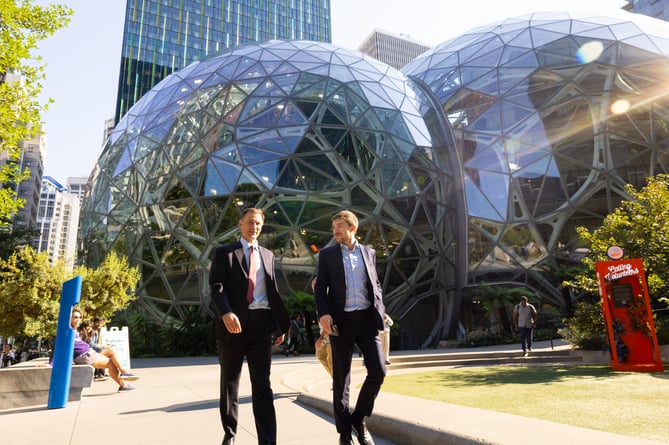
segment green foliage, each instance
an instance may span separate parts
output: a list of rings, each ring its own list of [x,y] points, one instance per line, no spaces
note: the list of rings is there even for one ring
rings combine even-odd
[[[35,136],[41,127],[41,114],[48,106],[39,104],[38,97],[42,89],[41,82],[44,78],[44,67],[41,62],[41,57],[32,54],[39,42],[49,37],[57,30],[68,24],[72,10],[64,5],[35,6],[31,0],[0,0],[0,154],[7,153],[9,162],[0,169],[0,184],[17,184],[28,176],[29,172],[21,172],[15,162],[19,159],[21,144]],[[6,225],[10,216],[23,206],[23,199],[17,199],[14,187],[0,187],[0,225]],[[20,75],[20,80],[9,74]]]
[[[160,326],[156,324],[152,318],[147,316],[140,311],[127,309],[118,313],[109,321],[108,325],[121,327],[128,326],[129,334],[130,351],[133,357],[148,357],[159,356],[163,348],[160,333]]]
[[[591,232],[582,226],[576,230],[590,248],[590,255],[583,261],[589,268],[576,279],[578,286],[595,293],[597,288],[593,268],[596,261],[607,260],[606,251],[610,245],[617,245],[623,248],[626,258],[642,258],[650,295],[656,301],[667,301],[657,296],[669,295],[669,270],[666,266],[669,261],[669,175],[663,174],[647,178],[647,185],[637,192],[629,183],[625,189],[632,199],[621,202],[620,206],[607,216],[600,227]]]
[[[139,272],[134,268],[129,267],[126,260],[110,254],[99,268],[94,270],[82,267],[70,272],[62,261],[52,265],[46,253],[37,253],[30,247],[26,247],[5,259],[0,259],[0,305],[3,309],[0,313],[0,336],[21,336],[47,338],[53,338],[56,333],[62,288],[64,282],[78,275],[82,275],[82,289],[80,306],[86,318],[98,314],[108,318],[116,311],[127,306],[135,297],[133,292],[139,279]]]
[[[0,313],[0,335],[5,336],[51,337],[55,336],[57,325],[59,305],[63,282],[71,277],[62,261],[52,266],[46,253],[37,253],[29,246],[4,259],[0,259],[0,305],[3,309]]]
[[[32,241],[40,236],[40,231],[22,224],[6,224],[4,225],[0,223],[0,258],[7,259],[14,253],[26,246],[32,245]]]
[[[285,297],[283,301],[286,308],[290,314],[297,312],[301,313],[304,317],[304,321],[306,341],[300,345],[300,352],[313,352],[313,346],[315,342],[314,331],[316,331],[316,337],[319,331],[318,325],[318,321],[316,317],[316,308],[314,295],[303,291],[299,291]]]
[[[669,344],[669,317],[663,316],[665,317],[657,317],[654,321],[658,343],[661,345]]]
[[[108,320],[117,310],[127,307],[129,303],[137,298],[134,292],[140,279],[140,273],[138,268],[129,266],[127,258],[118,256],[115,252],[110,252],[97,269],[92,269],[82,266],[77,267],[73,275],[82,275],[82,284],[81,299],[79,306],[89,318],[98,315]]]
[[[202,315],[198,307],[191,307],[185,311],[183,318],[173,324],[163,325],[161,332],[163,340],[164,350],[169,352],[171,356],[194,356],[211,355],[216,351],[215,340],[213,334],[213,321],[211,317]]]
[[[289,313],[300,312],[304,314],[309,313],[315,313],[316,309],[315,304],[315,300],[314,295],[306,292],[299,291],[289,295],[284,298],[284,304]]]
[[[608,348],[606,327],[600,302],[588,302],[584,300],[577,303],[573,317],[565,321],[565,327],[558,329],[558,333],[575,349],[592,350],[603,350]]]
[[[140,307],[135,305],[116,314],[109,322],[109,326],[128,326],[129,333],[130,351],[133,357],[170,357],[216,355],[216,344],[213,332],[213,319],[206,315],[201,314],[198,307],[186,308],[183,320],[172,320],[168,322],[159,324],[155,319],[144,312]]]

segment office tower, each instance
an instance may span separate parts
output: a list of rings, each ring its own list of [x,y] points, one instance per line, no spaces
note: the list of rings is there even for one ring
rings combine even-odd
[[[264,1],[238,0],[175,1],[171,0],[127,0],[116,108],[114,120],[116,124],[139,98],[166,76],[209,54],[237,45],[274,39],[307,40],[331,42],[330,0],[268,0]]]
[[[11,224],[34,227],[36,220],[42,179],[47,149],[47,143],[46,136],[38,131],[31,139],[21,142],[19,159],[10,159],[8,151],[0,149],[0,168],[8,163],[16,163],[20,172],[29,171],[29,177],[17,184],[2,184],[0,187],[11,187],[15,188],[17,198],[24,200],[24,205],[17,213],[12,216]],[[12,73],[5,73],[0,79],[0,83],[22,82],[22,77]]]
[[[79,198],[80,204],[83,204],[84,197],[86,192],[88,188],[88,177],[68,177],[66,183],[67,191],[71,194],[76,196]]]
[[[64,261],[69,268],[73,267],[76,257],[76,241],[80,211],[80,204],[78,196],[68,193],[66,188],[50,176],[45,176],[42,183],[37,220],[37,227],[40,231],[40,236],[34,247],[40,252],[47,252],[52,264],[60,260]]]
[[[27,169],[30,173],[29,177],[18,184],[17,191],[17,197],[24,200],[24,207],[19,210],[13,218],[12,223],[16,225],[22,225],[30,227],[35,227],[37,216],[37,210],[39,202],[41,185],[47,148],[47,143],[45,135],[38,133],[30,140],[22,143],[20,160],[18,160],[20,171],[25,172]]]
[[[669,0],[628,0],[627,4],[622,8],[630,12],[641,14],[667,21],[669,20]]]
[[[397,69],[401,69],[407,64],[432,47],[416,41],[405,35],[398,35],[377,29],[375,28],[359,47],[358,50],[379,60]]]

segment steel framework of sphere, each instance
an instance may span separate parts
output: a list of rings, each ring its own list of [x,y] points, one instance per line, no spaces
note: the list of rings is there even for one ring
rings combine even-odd
[[[567,13],[533,14],[474,29],[427,52],[399,72],[360,53],[320,42],[274,41],[239,47],[195,63],[164,79],[135,105],[113,131],[91,177],[94,185],[85,202],[81,235],[85,262],[96,265],[110,249],[120,252],[141,268],[140,303],[158,319],[183,316],[183,309],[195,306],[209,312],[207,281],[210,254],[216,246],[239,238],[236,223],[242,207],[259,206],[268,215],[261,242],[276,252],[282,292],[309,291],[319,249],[333,242],[329,219],[338,209],[349,208],[361,217],[359,240],[376,248],[388,310],[401,321],[410,348],[431,343],[458,328],[461,288],[482,282],[529,286],[546,302],[565,304],[553,272],[559,263],[579,260],[577,226],[595,227],[625,196],[623,184],[642,186],[647,176],[669,172],[667,148],[669,141],[669,31],[656,20],[623,12],[616,17],[586,17]]]

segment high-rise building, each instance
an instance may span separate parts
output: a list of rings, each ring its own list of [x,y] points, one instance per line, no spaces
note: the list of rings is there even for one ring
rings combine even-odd
[[[669,21],[669,0],[628,0],[627,4],[622,8],[630,12],[646,15],[667,21]]]
[[[47,252],[52,264],[60,260],[64,261],[69,268],[73,267],[76,257],[76,242],[80,211],[80,203],[77,195],[68,193],[66,188],[50,176],[45,176],[42,183],[37,220],[37,227],[40,231],[40,237],[35,242],[35,248],[40,252]]]
[[[68,193],[75,195],[79,198],[80,204],[83,204],[84,197],[89,185],[88,177],[68,177],[66,183]]]
[[[21,155],[19,161],[19,167],[21,172],[29,171],[29,177],[18,184],[17,193],[17,197],[24,200],[24,207],[19,210],[13,219],[13,224],[18,225],[24,225],[30,227],[35,227],[40,196],[41,185],[44,169],[47,148],[47,144],[45,135],[41,133],[37,133],[32,139],[23,143],[21,149]]]
[[[29,140],[23,141],[20,145],[20,156],[16,159],[10,159],[8,151],[0,151],[0,168],[8,163],[13,163],[18,164],[18,170],[24,173],[29,171],[29,177],[17,184],[10,185],[4,184],[0,187],[5,186],[10,186],[15,188],[17,199],[24,199],[24,205],[12,218],[12,224],[34,227],[37,215],[37,209],[39,202],[41,185],[47,149],[47,141],[45,135],[39,131]],[[7,82],[7,83],[22,82],[21,76],[11,73],[5,73],[0,80],[0,83]]]
[[[240,44],[276,39],[308,40],[331,42],[331,25],[330,0],[267,0],[263,1],[243,0],[196,1],[190,0],[127,0],[116,108],[114,120],[116,124],[139,98],[166,76],[207,55]]]
[[[401,69],[418,56],[431,48],[430,46],[416,41],[405,35],[398,35],[377,29],[374,29],[358,48],[358,50],[397,69]]]

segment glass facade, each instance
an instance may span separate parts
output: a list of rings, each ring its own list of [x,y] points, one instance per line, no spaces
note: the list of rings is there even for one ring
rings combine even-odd
[[[634,13],[642,14],[664,20],[669,20],[669,0],[627,0],[627,4],[622,8]]]
[[[127,255],[141,268],[140,302],[157,318],[180,317],[185,307],[198,306],[209,312],[207,277],[210,254],[217,245],[237,239],[240,209],[251,205],[263,208],[268,216],[261,241],[276,253],[282,292],[308,291],[320,248],[332,243],[330,215],[346,207],[360,215],[359,241],[375,247],[388,310],[400,323],[402,338],[399,347],[414,348],[432,344],[460,329],[461,289],[481,283],[529,288],[541,302],[565,306],[557,267],[577,262],[583,253],[575,230],[577,226],[595,227],[626,195],[623,185],[643,186],[646,176],[669,172],[669,29],[662,21],[621,11],[620,15],[604,17],[559,13],[527,15],[480,27],[427,51],[400,72],[363,54],[322,43],[302,41],[275,41],[239,47],[194,63],[164,79],[143,97],[112,131],[93,174],[81,230],[87,263],[95,266],[111,248]]]
[[[130,109],[139,98],[166,76],[207,55],[241,44],[276,39],[293,39],[331,42],[330,9],[330,0],[207,0],[203,1],[179,0],[128,0],[126,4],[126,14],[115,118],[116,123]]]
[[[86,200],[82,230],[87,264],[98,264],[110,249],[120,252],[141,268],[140,303],[159,319],[182,316],[184,310],[195,305],[210,312],[207,281],[211,253],[217,246],[237,239],[240,210],[251,205],[262,208],[267,216],[260,242],[275,252],[282,293],[309,291],[320,249],[333,242],[330,216],[345,207],[360,216],[359,240],[375,248],[389,312],[405,315],[423,300],[441,301],[445,315],[455,300],[455,202],[458,195],[451,174],[454,168],[449,134],[427,97],[401,73],[361,53],[309,41],[273,41],[236,48],[193,64],[161,81],[130,110],[112,132],[93,173],[91,194]],[[421,322],[417,329],[427,335],[440,315],[433,309],[427,312],[433,323]]]
[[[410,77],[425,83],[438,101],[455,134],[457,149],[462,162],[468,215],[468,283],[512,283],[534,289],[542,300],[562,307],[565,302],[556,273],[557,266],[581,259],[576,226],[595,227],[624,199],[630,198],[622,188],[626,184],[642,187],[647,176],[669,172],[669,28],[665,22],[620,11],[615,17],[581,16],[567,13],[537,14],[506,20],[480,28],[444,43],[414,61],[402,71]]]

